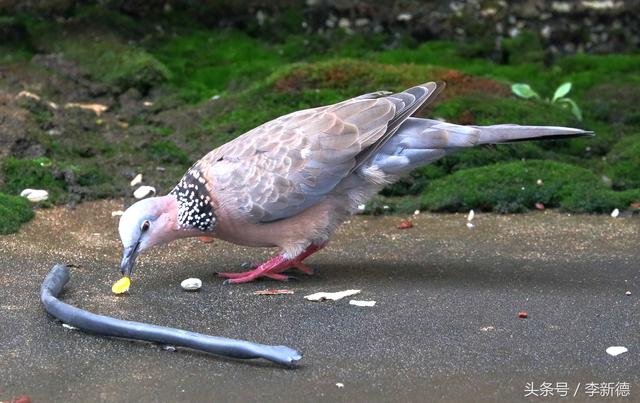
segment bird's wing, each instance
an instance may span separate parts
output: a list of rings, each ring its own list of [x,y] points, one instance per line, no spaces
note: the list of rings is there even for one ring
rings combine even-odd
[[[232,205],[230,211],[254,222],[267,222],[293,216],[323,199],[334,187],[381,147],[397,130],[401,124],[429,99],[438,92],[440,87],[435,83],[427,83],[396,94],[374,93],[344,101],[333,105],[295,112],[266,123],[250,131],[210,153],[195,165],[213,185],[212,190],[220,203]]]

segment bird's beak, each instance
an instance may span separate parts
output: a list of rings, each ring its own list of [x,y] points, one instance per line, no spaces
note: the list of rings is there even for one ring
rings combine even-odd
[[[125,276],[130,276],[133,270],[137,256],[139,255],[139,247],[140,243],[138,242],[132,246],[127,247],[124,249],[123,258],[122,257],[120,272]]]

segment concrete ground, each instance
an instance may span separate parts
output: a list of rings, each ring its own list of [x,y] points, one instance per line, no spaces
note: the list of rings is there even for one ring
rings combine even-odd
[[[121,250],[112,211],[123,208],[121,200],[81,204],[77,209],[55,208],[39,212],[18,234],[0,237],[0,402],[21,395],[31,396],[34,402],[91,401],[127,402],[288,401],[552,401],[551,397],[525,398],[528,381],[538,390],[544,381],[556,387],[567,381],[569,401],[589,401],[588,382],[629,383],[630,395],[621,401],[640,401],[639,320],[640,272],[640,217],[574,216],[552,212],[508,216],[477,214],[473,229],[466,228],[466,215],[419,214],[412,229],[396,230],[401,217],[357,217],[340,229],[327,249],[307,260],[318,271],[314,277],[300,276],[299,281],[282,284],[266,281],[226,287],[212,272],[240,270],[241,262],[264,259],[274,251],[240,247],[220,242],[206,244],[195,240],[183,240],[141,256],[129,295],[114,296],[109,285],[119,277],[118,266]],[[64,328],[44,311],[38,299],[39,284],[51,267],[57,262],[79,264],[62,296],[66,302],[100,314],[271,344],[285,344],[303,351],[304,357],[296,369],[285,369],[264,361],[238,361],[186,350],[169,352],[154,344],[106,338]],[[320,291],[336,291],[354,288],[363,290],[357,299],[377,300],[375,307],[355,307],[344,301],[316,303],[307,301],[302,296]],[[184,292],[179,284],[186,277],[200,277],[205,285],[198,293]],[[255,296],[253,291],[276,287],[292,289],[295,295]],[[605,353],[607,346],[626,346],[630,351],[615,358]],[[518,318],[518,311],[527,311],[529,319]]]

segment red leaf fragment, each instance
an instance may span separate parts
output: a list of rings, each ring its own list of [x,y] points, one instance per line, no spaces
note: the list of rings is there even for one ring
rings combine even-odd
[[[525,311],[521,311],[519,312],[518,313],[518,317],[523,319],[528,318],[528,313]]]
[[[535,204],[535,208],[538,210],[543,210],[545,209],[545,205],[543,203],[539,202],[538,202],[536,203]]]
[[[413,224],[411,220],[404,220],[396,227],[399,229],[408,229],[413,227]]]

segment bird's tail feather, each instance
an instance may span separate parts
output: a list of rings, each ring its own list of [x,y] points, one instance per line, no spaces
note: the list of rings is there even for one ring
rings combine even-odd
[[[480,132],[477,144],[491,144],[510,143],[523,141],[560,139],[578,137],[593,136],[594,132],[573,128],[549,126],[523,126],[512,124],[500,124],[502,125],[482,126],[469,126],[479,130]]]

